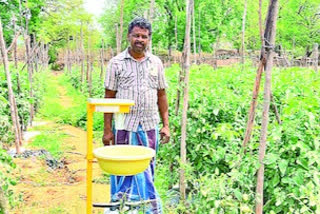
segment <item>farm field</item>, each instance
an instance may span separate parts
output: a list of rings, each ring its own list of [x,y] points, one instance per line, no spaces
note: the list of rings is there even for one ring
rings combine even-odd
[[[190,96],[188,149],[187,180],[190,187],[189,207],[175,204],[178,192],[173,188],[178,182],[179,146],[175,142],[179,140],[180,132],[173,133],[172,143],[160,147],[157,165],[156,184],[167,212],[177,213],[181,212],[204,213],[210,210],[233,212],[252,213],[253,208],[255,171],[257,170],[257,154],[259,122],[254,129],[253,138],[248,147],[247,155],[240,154],[242,142],[241,138],[245,129],[247,112],[249,105],[255,70],[250,68],[242,70],[237,66],[213,70],[208,64],[199,66],[192,66],[190,76]],[[34,126],[28,132],[38,134],[25,144],[27,150],[47,149],[59,163],[49,168],[46,155],[24,158],[14,158],[17,168],[11,171],[17,183],[12,189],[17,202],[11,213],[83,213],[85,205],[85,166],[86,141],[85,124],[79,115],[85,114],[85,97],[71,85],[79,85],[80,78],[76,68],[71,74],[59,72],[46,73],[46,88]],[[273,94],[282,122],[280,126],[272,113],[270,117],[270,128],[271,135],[268,140],[268,148],[266,158],[266,196],[270,213],[288,208],[287,212],[296,209],[312,208],[304,213],[317,212],[319,201],[317,183],[319,172],[318,139],[320,130],[319,123],[319,74],[309,69],[292,68],[288,69],[274,69]],[[108,200],[108,176],[102,174],[96,163],[94,174],[97,183],[94,187],[95,201]],[[170,87],[168,91],[170,112],[174,112],[174,102],[176,94],[176,85],[179,66],[174,65],[166,69],[166,73]],[[102,126],[102,115],[97,115],[95,125],[95,147],[101,146]],[[172,129],[179,127],[179,116],[171,115]],[[256,121],[260,120],[262,107],[258,105]],[[92,97],[99,97],[101,89],[97,86]],[[94,79],[99,82],[98,74]],[[171,179],[166,179],[169,174]]]
[[[0,214],[239,214],[320,214],[320,12],[320,0],[214,0],[0,0]]]

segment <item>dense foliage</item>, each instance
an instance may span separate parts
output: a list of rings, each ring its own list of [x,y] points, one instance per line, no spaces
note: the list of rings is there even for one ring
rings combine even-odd
[[[11,0],[9,1],[5,0],[0,2],[0,16],[3,23],[4,32],[4,36],[7,42],[10,43],[14,36],[14,31],[13,20],[15,20],[17,26],[17,30],[20,30],[25,27],[26,20],[28,21],[28,25],[30,33],[36,33],[39,28],[41,21],[40,17],[42,12],[45,5],[45,0],[31,0],[27,1],[15,0]]]
[[[14,196],[11,189],[10,190],[10,185],[14,185],[16,181],[12,177],[8,176],[12,170],[15,166],[12,160],[11,156],[8,155],[4,149],[10,147],[14,144],[14,133],[12,124],[8,98],[8,92],[6,79],[5,75],[2,71],[0,74],[0,141],[0,188],[2,189],[10,204],[13,205],[15,201],[13,200]],[[15,95],[20,123],[26,127],[30,118],[29,111],[30,107],[30,103],[33,102],[36,110],[39,108],[45,88],[45,86],[43,83],[46,77],[46,73],[44,72],[34,74],[33,87],[35,91],[33,99],[30,99],[29,94],[29,88],[28,73],[25,71],[17,73],[21,68],[16,69],[12,68],[11,78],[12,77],[13,88]],[[18,80],[20,83],[20,89],[18,86]]]
[[[11,172],[14,167],[15,169],[15,165],[12,160],[12,157],[7,154],[7,152],[0,147],[0,189],[1,193],[0,194],[3,194],[9,201],[10,205],[13,205],[14,203],[14,199],[13,201],[14,195],[11,189],[10,188],[11,185],[15,185],[16,183],[15,179],[14,179],[10,176],[8,176]],[[4,213],[4,209],[3,211],[1,205],[0,208],[0,214],[2,214]]]
[[[213,44],[219,41],[221,48],[240,48],[241,40],[242,19],[244,7],[244,1],[228,0],[213,1],[207,0],[205,1],[195,1],[195,32],[197,47],[201,42],[201,50],[205,52],[212,52],[214,47]],[[319,0],[306,1],[294,0],[289,1],[283,0],[279,0],[279,9],[280,7],[276,42],[288,50],[293,50],[297,54],[303,55],[307,45],[313,46],[313,43],[320,43],[320,33],[318,29],[320,24],[319,9]],[[155,10],[153,18],[153,43],[154,47],[160,47],[166,49],[175,49],[175,21],[177,18],[177,30],[178,50],[182,52],[184,39],[186,10],[185,1],[181,0],[174,1],[162,0],[155,0]],[[245,43],[247,49],[259,50],[261,45],[259,35],[259,20],[258,15],[259,1],[251,0],[247,0],[247,7]],[[120,5],[121,1],[107,1],[110,2],[102,17],[100,22],[103,28],[108,43],[113,47],[117,46],[115,38],[116,32],[115,24],[120,22]],[[142,1],[134,0],[124,2],[124,27],[125,31],[122,40],[126,41],[126,28],[131,19],[137,16],[149,17],[150,1],[146,0]],[[266,14],[268,5],[268,1],[262,1],[262,18],[264,21]],[[193,30],[191,30],[191,36],[193,36]],[[123,49],[126,43],[123,43]],[[192,38],[191,43],[194,43]]]
[[[30,98],[29,93],[29,86],[28,73],[25,71],[17,73],[22,68],[15,69],[11,67],[12,71],[11,75],[12,79],[13,87],[14,92],[18,109],[18,113],[20,120],[21,124],[25,129],[30,117],[29,113],[30,107],[30,103],[33,102],[36,110],[38,109],[45,89],[45,85],[43,83],[46,76],[45,72],[34,73],[33,86],[34,91],[34,95],[32,99]],[[0,107],[0,116],[1,120],[0,129],[0,143],[5,143],[6,147],[11,145],[14,140],[14,134],[12,129],[10,111],[8,97],[8,91],[6,78],[4,73],[2,71],[0,74],[0,100],[1,98]],[[20,89],[18,86],[18,80],[20,84]]]
[[[174,116],[174,107],[176,99],[176,85],[179,66],[174,65],[165,70],[170,87],[168,91],[170,106],[170,121],[173,139],[171,144],[162,145],[159,153],[158,172],[156,182],[166,209],[179,213],[183,212],[192,213],[254,213],[256,174],[258,167],[258,152],[262,105],[262,92],[259,101],[258,110],[252,139],[249,145],[247,154],[243,156],[242,143],[256,70],[247,66],[243,72],[240,67],[224,68],[213,70],[209,65],[192,66],[190,80],[190,98],[188,116],[187,154],[188,164],[183,167],[187,170],[188,192],[188,206],[173,206],[174,194],[167,190],[178,183],[180,140],[180,121],[181,115]],[[319,108],[320,98],[320,75],[311,70],[298,68],[284,69],[275,69],[273,73],[273,96],[280,113],[282,125],[278,125],[273,111],[270,112],[270,120],[267,152],[265,160],[265,204],[264,209],[266,213],[314,213],[320,211],[319,182],[320,159],[318,154],[320,147],[319,137],[320,133],[320,112]],[[103,97],[103,83],[95,71],[94,79],[95,85],[92,97]],[[68,77],[74,86],[80,88],[80,73],[76,68]],[[97,117],[95,123],[95,129],[102,131],[102,117]],[[84,84],[82,90],[87,91]]]
[[[259,167],[258,160],[259,132],[260,128],[262,107],[262,97],[260,97],[254,133],[246,155],[242,155],[242,143],[247,117],[255,73],[254,69],[247,69],[243,71],[237,67],[214,70],[210,67],[204,65],[191,68],[190,85],[190,107],[188,113],[187,146],[187,157],[189,164],[185,166],[188,173],[189,195],[190,210],[195,213],[254,213],[256,176],[256,172]],[[320,131],[319,120],[320,112],[319,108],[320,78],[319,74],[311,70],[296,68],[284,69],[286,70],[275,69],[273,73],[273,94],[283,123],[279,126],[272,111],[271,113],[266,156],[264,160],[265,166],[264,209],[265,213],[316,213],[320,211],[319,182],[320,177],[319,138]],[[174,185],[178,183],[180,127],[180,115],[173,116],[176,90],[175,85],[178,67],[170,67],[166,73],[170,81],[170,113],[172,129],[178,130],[173,135],[175,144],[163,147],[160,153],[161,166],[166,168],[173,163],[173,172],[161,169],[174,180],[169,179]],[[159,181],[170,185],[168,181]]]

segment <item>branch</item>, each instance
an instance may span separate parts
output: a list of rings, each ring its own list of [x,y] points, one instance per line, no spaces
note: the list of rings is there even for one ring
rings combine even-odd
[[[16,32],[18,33],[16,34],[14,39],[13,40],[11,44],[7,49],[6,52],[7,50],[7,54],[9,52],[12,47],[13,47],[17,40],[20,34],[20,32]]]

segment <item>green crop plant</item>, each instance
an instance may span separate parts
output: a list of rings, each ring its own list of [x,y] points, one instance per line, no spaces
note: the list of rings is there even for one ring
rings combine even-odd
[[[179,176],[179,164],[181,114],[175,115],[175,107],[178,77],[180,66],[175,64],[165,70],[169,86],[168,91],[170,121],[172,140],[170,144],[160,146],[157,163],[158,167],[156,183],[160,194],[164,201],[165,210],[180,213],[254,213],[256,178],[256,173],[259,167],[258,158],[258,152],[263,96],[263,84],[261,84],[260,94],[252,137],[245,155],[243,154],[242,145],[256,72],[256,68],[245,66],[243,70],[238,66],[215,69],[208,65],[192,66],[190,73],[190,97],[188,114],[187,139],[187,157],[188,163],[185,167],[188,186],[188,197],[186,205],[171,206],[176,196],[168,194],[168,189],[177,187]],[[293,68],[283,69],[275,68],[273,72],[272,89],[274,104],[278,108],[282,125],[278,124],[274,111],[270,110],[270,122],[268,130],[267,153],[264,161],[265,165],[264,209],[265,213],[315,213],[320,212],[320,182],[320,158],[319,153],[320,141],[320,75],[312,70],[303,68]],[[93,80],[98,85],[92,89],[92,97],[103,97],[103,81],[96,72],[93,76]],[[80,70],[75,70],[67,75],[73,86],[80,85]],[[95,123],[96,130],[102,131],[103,120],[101,116]]]

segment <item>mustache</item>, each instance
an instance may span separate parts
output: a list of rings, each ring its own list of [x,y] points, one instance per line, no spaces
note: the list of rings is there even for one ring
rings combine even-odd
[[[136,42],[133,44],[137,45],[138,44],[144,46],[144,44],[140,42]]]

